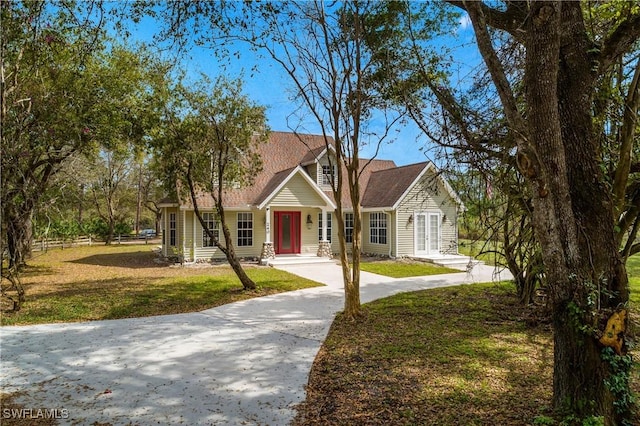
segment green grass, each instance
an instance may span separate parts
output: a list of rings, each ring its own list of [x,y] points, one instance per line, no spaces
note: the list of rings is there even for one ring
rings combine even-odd
[[[386,276],[396,278],[400,278],[432,275],[454,273],[458,273],[462,271],[422,262],[383,261],[374,261],[372,262],[365,262],[361,263],[361,270],[364,271]]]
[[[363,305],[364,316],[354,321],[338,316],[334,322],[328,336],[315,361],[309,379],[306,401],[300,405],[293,425],[338,424],[361,424],[376,425],[399,424],[477,425],[498,424],[521,426],[536,424],[536,419],[552,419],[551,405],[553,382],[553,335],[548,321],[540,321],[535,311],[521,306],[517,301],[512,282],[443,288],[400,294]],[[631,303],[634,311],[640,303],[640,255],[628,259],[627,267],[631,290]],[[635,371],[631,380],[632,391],[639,393],[640,377]]]
[[[514,296],[512,284],[478,284],[399,294],[364,305],[365,316],[353,322],[338,315],[315,362],[310,376],[306,399],[294,424],[300,425],[327,424],[363,424],[376,425],[399,424],[483,425],[489,424],[529,425],[537,415],[548,413],[545,408],[551,399],[553,345],[549,326],[528,327],[522,319],[522,310]]]
[[[503,256],[496,252],[502,249],[502,242],[494,242],[476,241],[465,239],[460,239],[459,242],[458,249],[459,253],[463,255],[472,256],[476,259],[484,262],[488,265],[504,264]]]
[[[320,284],[273,268],[246,265],[245,270],[258,286],[256,290],[243,290],[241,283],[231,269],[225,265],[201,267],[177,267],[154,263],[155,256],[149,246],[126,245],[107,247],[103,246],[83,247],[52,251],[34,258],[21,277],[26,291],[26,301],[20,312],[2,315],[1,320],[2,325],[17,325],[140,317],[198,311],[241,300],[282,292],[317,286]]]
[[[630,291],[630,300],[632,305],[636,310],[640,305],[640,255],[636,255],[630,257],[627,261],[626,266],[629,279]]]
[[[31,296],[23,311],[13,316],[6,316],[2,318],[3,325],[19,324],[30,324],[141,317],[198,311],[241,300],[287,291],[316,286],[318,284],[269,267],[269,269],[247,270],[248,275],[259,285],[256,290],[244,291],[234,273],[230,272],[214,276],[202,275],[185,278],[170,278],[159,280],[146,279],[137,281],[135,286],[121,286],[122,279],[105,280],[93,282],[92,289],[86,291],[85,283],[78,283],[85,291],[67,291],[46,296]]]

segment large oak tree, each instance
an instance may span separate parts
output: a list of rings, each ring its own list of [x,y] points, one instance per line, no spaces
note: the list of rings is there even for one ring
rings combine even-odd
[[[637,41],[640,34],[640,9],[634,3],[618,4],[623,10],[599,21],[599,32],[584,23],[590,4],[571,1],[508,1],[495,4],[471,1],[450,1],[468,13],[477,43],[498,103],[499,111],[501,145],[486,137],[478,126],[470,126],[469,116],[481,117],[480,102],[460,102],[442,80],[433,78],[423,83],[442,107],[457,136],[465,141],[467,150],[473,154],[497,148],[499,161],[517,165],[526,183],[526,192],[531,197],[532,221],[535,237],[541,248],[552,311],[554,335],[554,408],[577,419],[601,418],[607,425],[630,424],[632,407],[628,383],[631,364],[627,343],[629,289],[624,260],[620,254],[621,210],[636,203],[627,190],[634,138],[623,137],[618,151],[614,179],[604,172],[607,155],[600,130],[594,121],[595,101],[603,80],[618,63],[637,59]],[[522,68],[515,69],[504,51],[509,42],[523,55]],[[625,106],[632,115],[637,115],[636,86]],[[638,216],[632,213],[624,226],[628,227]],[[631,135],[635,130],[622,126]]]

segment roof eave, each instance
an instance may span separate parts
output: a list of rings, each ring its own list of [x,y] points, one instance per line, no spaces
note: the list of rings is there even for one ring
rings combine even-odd
[[[157,207],[158,206],[160,208],[169,208],[180,207],[179,203],[175,202],[176,203],[158,203]]]

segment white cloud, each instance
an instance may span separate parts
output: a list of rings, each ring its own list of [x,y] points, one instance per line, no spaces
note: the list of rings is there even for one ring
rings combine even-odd
[[[472,24],[469,15],[465,13],[459,20],[460,30],[465,30],[468,28],[472,27]]]

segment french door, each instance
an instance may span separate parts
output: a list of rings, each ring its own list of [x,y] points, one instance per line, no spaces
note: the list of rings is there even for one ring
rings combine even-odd
[[[419,212],[414,214],[415,230],[415,255],[432,255],[439,254],[441,249],[441,244],[440,213],[436,212]]]

